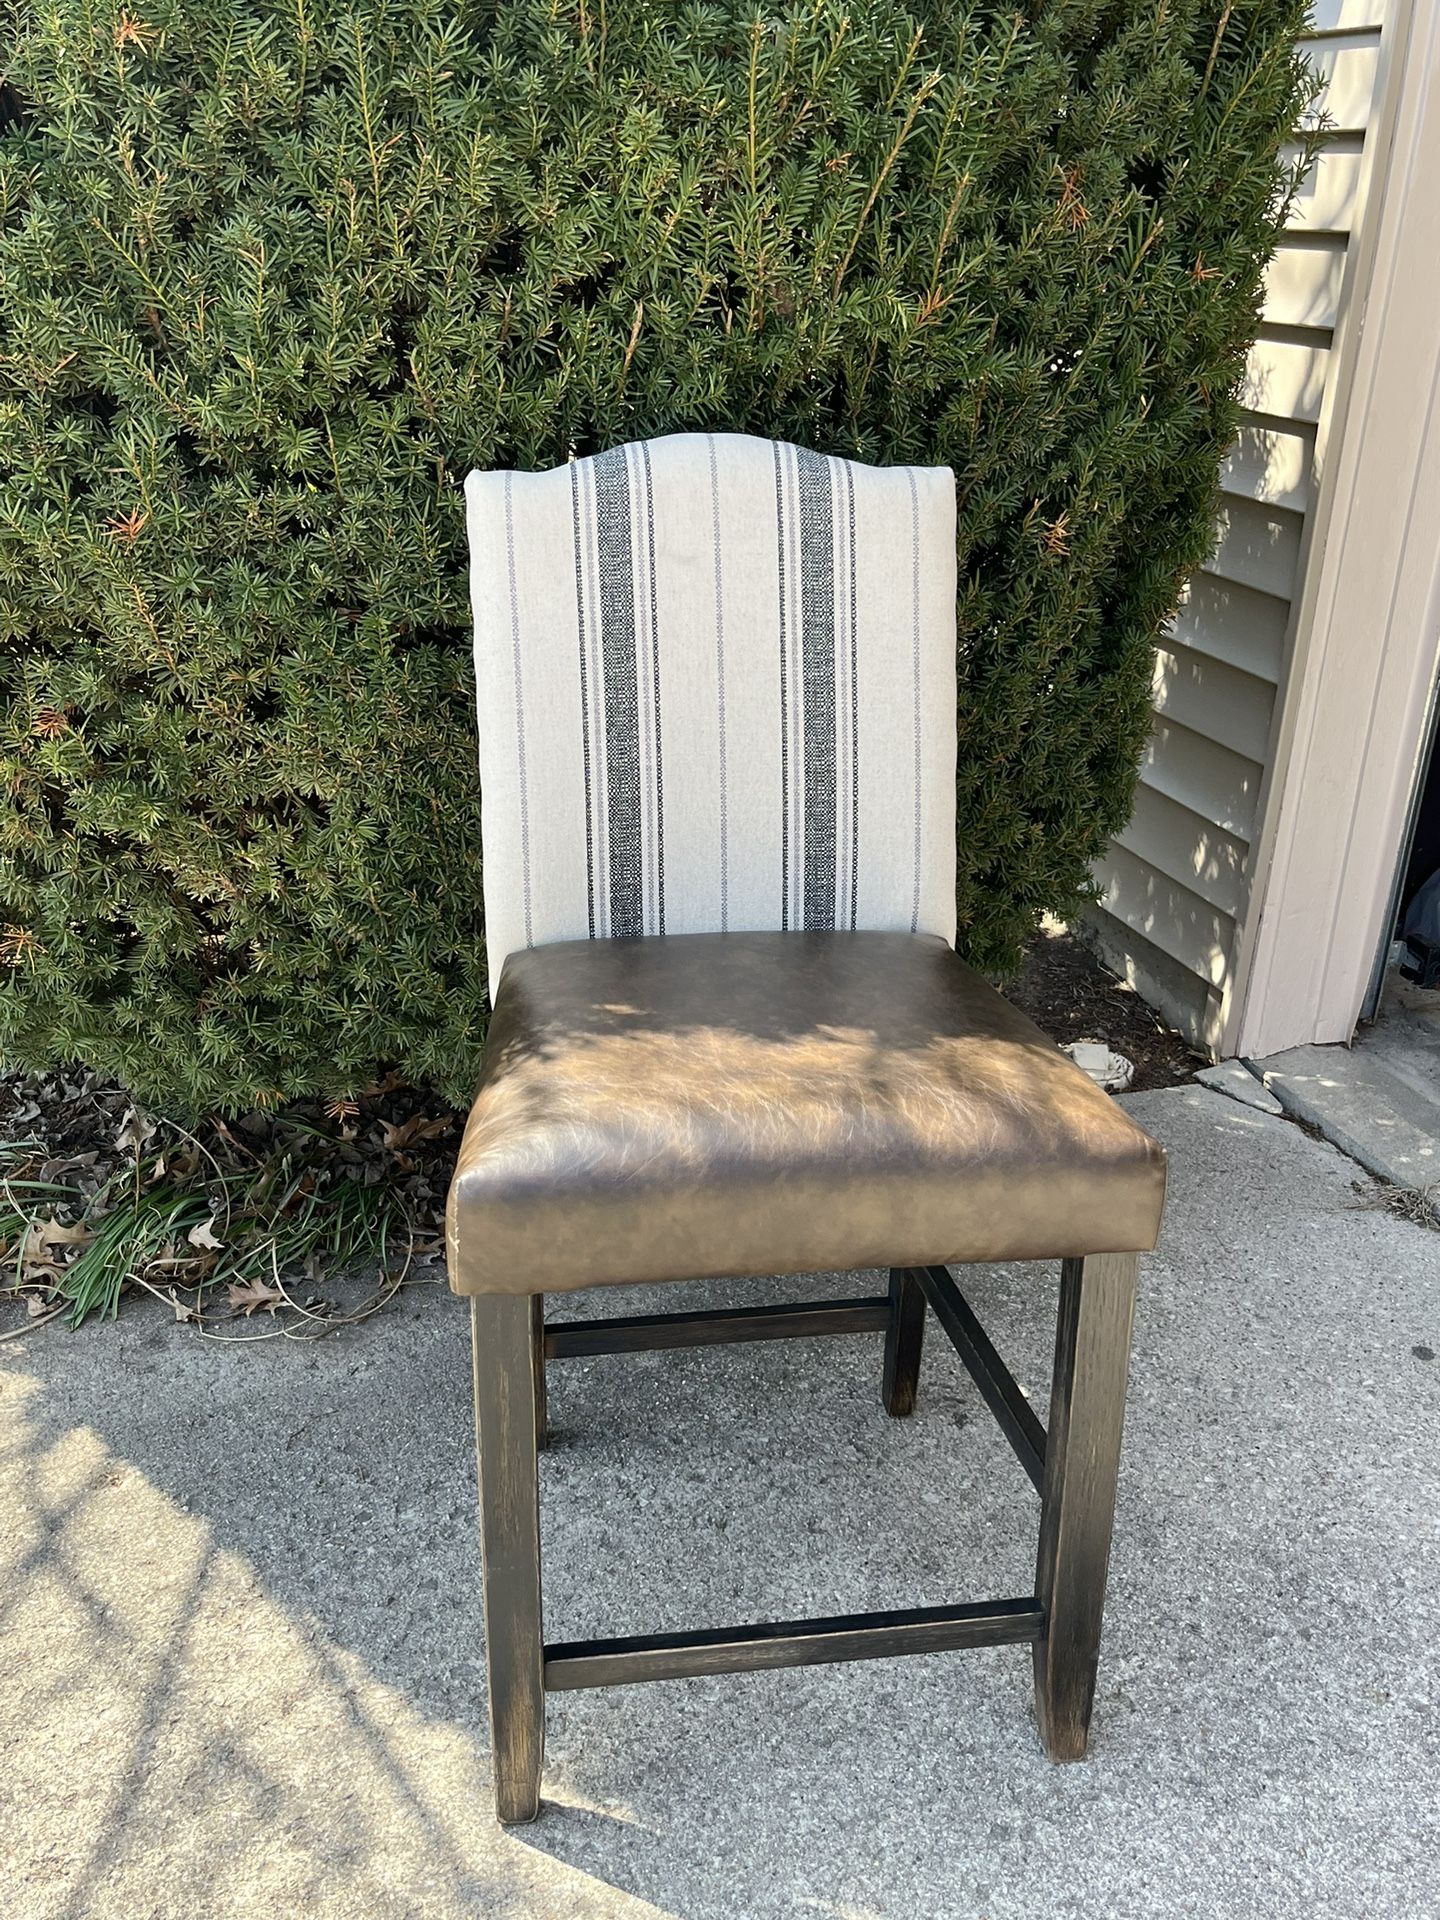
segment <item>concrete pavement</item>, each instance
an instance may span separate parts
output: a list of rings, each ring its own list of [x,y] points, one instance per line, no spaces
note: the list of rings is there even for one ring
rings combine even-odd
[[[317,1343],[208,1344],[143,1300],[73,1336],[50,1328],[0,1348],[0,1608],[5,1626],[0,1713],[0,1911],[10,1920],[641,1920],[1102,1920],[1427,1920],[1439,1911],[1440,1237],[1361,1203],[1366,1177],[1323,1141],[1217,1094],[1189,1086],[1126,1101],[1174,1156],[1167,1234],[1143,1279],[1107,1633],[1091,1760],[1052,1769],[1034,1737],[1024,1648],[553,1698],[543,1819],[511,1837],[490,1822],[464,1311],[438,1286],[415,1286],[389,1314]],[[563,1363],[551,1371],[556,1445],[544,1462],[547,1627],[556,1638],[1022,1591],[1031,1576],[1035,1507],[1028,1485],[932,1323],[916,1418],[890,1423],[878,1412],[878,1338]],[[1021,1379],[1044,1399],[1054,1279],[999,1267],[972,1275],[971,1296]]]

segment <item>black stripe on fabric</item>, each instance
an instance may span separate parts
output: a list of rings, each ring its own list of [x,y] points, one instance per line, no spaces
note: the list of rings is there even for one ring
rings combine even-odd
[[[665,930],[664,790],[662,748],[662,720],[653,478],[648,444],[642,442],[641,451],[645,479],[649,585],[649,608],[652,675],[655,800],[655,861],[656,933],[663,935]]]
[[[582,755],[585,813],[586,860],[589,939],[596,938],[594,839],[589,706],[584,575],[579,492],[579,466],[572,461],[570,470],[578,640],[579,676],[582,728]]]
[[[858,878],[859,775],[858,729],[858,635],[855,490],[852,465],[847,459],[844,463],[848,521],[849,590],[848,597],[850,657],[849,675],[850,687],[851,811],[849,928],[855,931],[857,924]]]
[[[597,455],[593,461],[604,688],[605,741],[607,773],[608,889],[611,937],[638,937],[644,933],[644,894],[642,806],[630,485],[625,449],[619,448]]]
[[[789,823],[789,725],[787,667],[786,536],[781,443],[772,442],[776,490],[777,547],[779,594],[779,680],[781,759],[781,826],[782,894],[781,931],[788,931],[790,926]]]
[[[797,451],[803,697],[804,893],[804,927],[833,931],[835,917],[837,753],[835,663],[835,529],[829,461],[807,449]]]

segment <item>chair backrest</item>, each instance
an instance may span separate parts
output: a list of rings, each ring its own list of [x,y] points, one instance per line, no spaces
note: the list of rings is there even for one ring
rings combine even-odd
[[[466,484],[477,683],[486,931],[492,997],[510,951],[560,940],[719,931],[854,929],[955,933],[955,511],[953,474],[946,468],[875,468],[767,440],[724,434],[682,434],[622,447],[546,472],[471,472]]]

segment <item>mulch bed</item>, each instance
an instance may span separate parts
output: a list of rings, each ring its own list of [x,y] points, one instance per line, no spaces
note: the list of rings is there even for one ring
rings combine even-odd
[[[124,1090],[81,1068],[44,1074],[0,1073],[0,1342],[15,1338],[29,1323],[112,1311],[120,1291],[147,1291],[202,1333],[221,1338],[224,1323],[263,1314],[274,1337],[312,1337],[377,1312],[408,1278],[433,1278],[443,1251],[443,1209],[460,1129],[460,1116],[394,1077],[348,1102],[296,1104],[280,1113],[201,1121],[189,1129],[138,1110]]]
[[[1185,1083],[1209,1061],[1167,1025],[1128,985],[1111,973],[1081,941],[1062,929],[1046,927],[1031,937],[1021,977],[1006,988],[1007,996],[1061,1046],[1083,1039],[1099,1040],[1136,1063],[1131,1092],[1147,1091]]]

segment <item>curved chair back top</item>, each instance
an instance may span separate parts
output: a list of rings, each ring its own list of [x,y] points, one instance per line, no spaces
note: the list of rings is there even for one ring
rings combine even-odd
[[[471,472],[466,483],[477,684],[487,951],[492,998],[509,952],[561,940],[702,932],[854,929],[955,933],[955,500],[949,468],[878,468],[744,435],[684,434],[628,445],[545,472]]]

